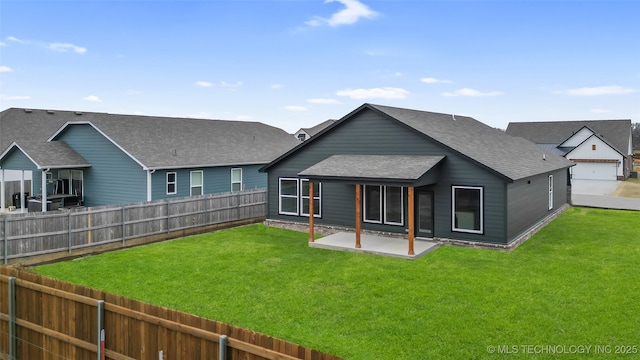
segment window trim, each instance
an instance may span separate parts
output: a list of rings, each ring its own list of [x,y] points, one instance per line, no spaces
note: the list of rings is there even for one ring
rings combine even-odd
[[[303,196],[303,187],[306,186],[307,188],[310,181],[309,179],[299,179],[300,188],[299,193],[300,200],[299,211],[299,215],[302,216],[309,217],[309,213],[304,213],[304,209],[303,202],[305,199],[309,200],[309,196]],[[321,218],[322,208],[322,196],[321,198],[322,190],[322,182],[316,182],[313,184],[318,184],[318,193],[314,193],[314,202],[317,198],[318,202],[318,208],[314,207],[314,218]]]
[[[289,178],[285,177],[283,178],[279,178],[278,185],[278,207],[279,205],[278,213],[284,215],[292,215],[299,216],[299,209],[300,205],[299,196],[300,189],[299,184],[299,178]],[[282,195],[282,181],[296,181],[296,195]],[[287,212],[282,210],[282,201],[283,197],[286,198],[296,198],[296,212]]]
[[[383,216],[383,223],[389,225],[404,226],[404,187],[391,186],[394,188],[400,188],[400,223],[387,221],[387,192],[388,186],[384,186],[383,201],[383,208],[384,212],[382,218]]]
[[[239,182],[239,190],[234,190],[237,191],[242,191],[243,189],[243,173],[242,168],[231,168],[231,192],[233,192],[234,191],[233,186],[234,184],[238,184]],[[239,170],[240,174],[240,181],[238,182],[239,181],[234,182],[233,176],[234,170]]]
[[[362,221],[366,223],[378,224],[396,226],[404,226],[404,219],[405,215],[404,208],[404,187],[402,186],[371,185],[366,185],[365,183],[363,190],[363,216]],[[387,221],[387,187],[400,188],[400,203],[401,221],[400,223]],[[379,203],[380,215],[380,220],[373,220],[367,219],[367,204],[366,187],[378,187],[380,190],[380,199]]]
[[[457,232],[461,232],[475,234],[484,234],[484,187],[480,186],[464,186],[452,185],[451,200],[451,227],[452,231]],[[478,230],[467,229],[461,228],[457,228],[455,224],[456,197],[456,189],[464,189],[479,190],[480,198],[479,197],[480,204],[479,208],[480,212],[479,225],[480,229]]]
[[[177,172],[173,171],[167,171],[166,174],[166,195],[173,195],[177,194]],[[169,175],[173,173],[174,179],[173,183],[169,181]],[[169,185],[171,185],[171,183],[174,187],[174,191],[172,192],[169,191]]]
[[[552,210],[553,209],[554,201],[554,184],[553,175],[549,175],[548,180],[548,210]]]
[[[197,170],[195,171],[190,171],[190,196],[194,196],[193,193],[193,189],[199,187],[200,187],[200,195],[204,195],[204,180],[203,171],[201,170]],[[200,185],[194,185],[193,182],[193,174],[195,173],[200,173],[200,177],[201,183]]]
[[[383,199],[384,195],[383,192],[382,185],[368,185],[364,184],[363,187],[363,222],[370,223],[378,224],[382,224],[384,216],[383,213]],[[367,200],[366,191],[367,187],[378,187],[380,190],[380,198],[378,206],[380,210],[380,220],[371,220],[367,219]]]

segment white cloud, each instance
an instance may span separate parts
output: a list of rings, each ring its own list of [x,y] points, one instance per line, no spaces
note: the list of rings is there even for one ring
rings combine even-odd
[[[439,79],[431,77],[426,77],[420,79],[421,82],[429,84],[442,83],[452,83],[452,81],[448,80]]]
[[[340,104],[340,102],[339,101],[335,99],[325,98],[314,98],[312,99],[307,99],[307,102],[314,104]]]
[[[275,83],[277,84],[273,84],[269,87],[272,89],[280,89],[284,88],[284,85],[282,84]]]
[[[30,98],[32,97],[28,96],[10,95],[0,94],[0,99],[5,100],[25,100],[32,99]]]
[[[604,109],[591,109],[590,112],[593,113],[609,113],[613,112],[612,110]]]
[[[6,46],[6,43],[5,43],[1,41],[0,42],[0,46]]]
[[[195,84],[200,87],[212,87],[213,85],[214,84],[204,81],[197,81]]]
[[[97,96],[93,95],[89,95],[89,96],[83,98],[83,100],[89,101],[92,102],[102,102],[102,100]]]
[[[86,53],[87,49],[83,47],[77,46],[73,44],[67,43],[51,43],[48,47],[53,50],[56,51],[65,52],[69,50],[71,50],[79,54],[83,54]]]
[[[235,83],[229,83],[225,81],[221,81],[220,84],[220,86],[228,88],[238,88],[242,86],[243,84],[242,80]]]
[[[383,98],[386,99],[404,99],[410,93],[406,90],[401,88],[389,87],[385,87],[383,88],[359,89],[349,89],[337,91],[335,95],[342,96],[347,96],[353,99]]]
[[[588,87],[577,88],[559,91],[554,91],[554,93],[567,95],[574,96],[587,96],[610,95],[616,95],[627,94],[637,92],[636,89],[621,87],[623,86],[614,85],[612,86]]]
[[[325,18],[317,16],[304,23],[308,26],[317,27],[315,26],[327,25],[332,27],[336,27],[342,25],[348,25],[356,23],[362,18],[368,18],[370,19],[375,17],[379,14],[372,10],[366,5],[357,0],[326,0],[325,3],[338,2],[345,6],[345,8],[335,13],[329,18]]]
[[[28,41],[22,40],[12,36],[8,36],[7,39],[9,41],[21,43],[28,43]]]
[[[0,72],[13,72],[13,69],[7,66],[2,65],[1,67],[0,65]]]
[[[291,111],[299,112],[303,111],[307,111],[309,109],[303,106],[299,106],[291,105],[289,106],[285,106],[284,109]]]
[[[462,88],[464,89],[460,89],[453,92],[446,92],[441,94],[444,96],[459,96],[480,97],[487,97],[503,95],[503,93],[498,91],[481,92],[477,90],[469,88]]]

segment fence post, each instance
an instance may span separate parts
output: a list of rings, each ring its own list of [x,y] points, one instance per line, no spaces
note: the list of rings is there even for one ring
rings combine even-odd
[[[122,245],[125,246],[126,235],[125,232],[126,231],[125,226],[125,208],[123,205],[121,208],[121,213],[122,231]]]
[[[72,240],[71,221],[71,213],[69,210],[68,217],[68,251],[70,255],[72,251]]]
[[[3,227],[4,248],[4,265],[7,265],[8,261],[8,216],[4,216]]]
[[[105,360],[105,342],[104,319],[104,300],[97,300],[97,337],[98,341],[97,348],[97,360]]]
[[[17,359],[16,352],[16,312],[15,305],[16,301],[15,286],[15,277],[8,277],[8,302],[9,310],[8,308],[9,322],[9,359]]]
[[[167,218],[166,222],[167,234],[171,233],[170,232],[170,201],[168,198],[166,201],[166,212]]]
[[[227,335],[220,335],[219,340],[219,354],[218,359],[221,360],[226,360],[227,358]]]

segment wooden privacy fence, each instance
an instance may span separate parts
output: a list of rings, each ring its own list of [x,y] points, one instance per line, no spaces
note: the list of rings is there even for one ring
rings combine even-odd
[[[315,360],[340,360],[337,357],[252,331],[212,320],[45,277],[16,268],[0,266],[0,359],[117,359],[121,360],[138,359],[228,359],[260,360],[267,359],[290,360],[296,359]]]
[[[4,215],[0,217],[0,257],[5,265],[15,263],[30,264],[139,244],[173,238],[235,225],[260,221],[266,216],[266,189],[207,195],[194,197],[91,208],[81,208],[32,213]]]

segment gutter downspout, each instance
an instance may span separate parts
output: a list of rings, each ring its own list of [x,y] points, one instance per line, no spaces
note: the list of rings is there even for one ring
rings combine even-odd
[[[41,173],[41,211],[43,212],[47,212],[47,185],[46,181],[47,173],[51,170],[49,169],[44,169]]]
[[[154,169],[152,170],[147,170],[147,200],[145,201],[151,201],[152,199],[152,175],[156,170]]]
[[[4,169],[0,169],[0,210],[3,211],[5,210],[5,174]]]

